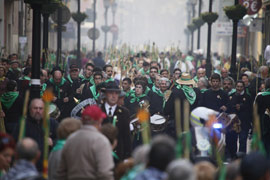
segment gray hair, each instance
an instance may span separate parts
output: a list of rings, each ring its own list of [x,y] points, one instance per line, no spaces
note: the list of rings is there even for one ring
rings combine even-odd
[[[195,180],[196,176],[195,177],[195,172],[193,168],[193,166],[189,161],[181,159],[177,159],[179,160],[175,160],[168,165],[167,170],[168,176],[168,180],[180,180],[178,179],[185,180]]]
[[[150,149],[150,145],[148,144],[144,144],[146,145],[141,145],[136,148],[135,149],[132,154],[133,160],[134,158],[134,163],[135,165],[142,164],[146,165],[148,161],[148,156]]]
[[[25,138],[23,139],[17,143],[16,149],[16,153],[17,153],[19,159],[23,159],[29,161],[30,161],[34,160],[37,156],[39,152],[39,149],[38,145],[33,139],[29,138]]]
[[[258,73],[262,73],[263,71],[268,69],[268,67],[266,66],[263,66],[259,67]]]
[[[208,81],[205,77],[201,77],[200,79],[199,77],[199,81],[201,81],[205,87],[208,87]]]
[[[168,78],[164,77],[162,77],[159,79],[159,83],[163,82],[161,81],[166,81],[166,86],[169,87],[170,86],[170,82]]]
[[[235,86],[235,82],[234,82],[233,78],[228,76],[229,77],[224,78],[223,82],[226,81],[230,81],[233,87]]]

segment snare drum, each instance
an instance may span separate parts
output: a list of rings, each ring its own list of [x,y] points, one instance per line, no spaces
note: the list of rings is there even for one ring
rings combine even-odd
[[[156,114],[154,114],[154,115],[150,117],[151,130],[154,132],[160,132],[164,131],[164,130],[166,127],[166,122],[167,122],[166,118],[160,115]]]
[[[51,118],[58,119],[61,113],[58,108],[55,104],[50,104],[49,107],[49,114]]]

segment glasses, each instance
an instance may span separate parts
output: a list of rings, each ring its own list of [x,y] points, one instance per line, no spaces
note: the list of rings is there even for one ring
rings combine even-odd
[[[150,73],[157,73],[157,71],[150,71]]]

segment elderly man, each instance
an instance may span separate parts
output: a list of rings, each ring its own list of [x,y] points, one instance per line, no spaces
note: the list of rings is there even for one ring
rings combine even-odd
[[[33,99],[30,104],[29,109],[29,115],[26,120],[25,129],[25,137],[29,137],[33,139],[38,143],[39,147],[39,149],[43,152],[44,146],[44,136],[43,125],[42,121],[44,116],[44,102],[40,99]],[[56,140],[56,131],[58,124],[54,119],[50,119],[50,136],[48,140],[49,146],[51,146],[51,147],[55,144]],[[41,152],[41,157],[39,161],[37,163],[37,168],[40,172],[42,169],[43,153],[42,154]],[[15,139],[18,139],[19,131],[19,126],[17,126],[15,130],[15,134],[14,135]]]
[[[16,149],[17,160],[14,166],[9,170],[7,174],[6,174],[0,179],[5,180],[11,180],[34,179],[41,179],[42,176],[40,175],[35,166],[35,164],[38,160],[40,156],[40,153],[38,145],[33,139],[29,138],[24,138],[17,144]]]
[[[57,170],[57,179],[69,180],[88,179],[102,180],[104,179],[109,180],[113,180],[113,172],[112,170],[114,166],[111,147],[109,140],[103,135],[99,131],[102,124],[103,120],[106,116],[97,105],[93,105],[85,108],[82,114],[82,128],[78,130],[73,134],[68,139],[62,150],[61,162]]]
[[[115,124],[119,131],[117,139],[118,139],[118,144],[116,148],[116,154],[119,156],[120,160],[124,160],[126,158],[130,157],[131,153],[131,138],[129,125],[130,121],[130,118],[129,111],[125,108],[121,106],[117,105],[117,103],[119,99],[119,95],[121,91],[119,87],[117,86],[115,82],[109,82],[106,87],[105,94],[106,98],[105,103],[101,106],[102,110],[106,113],[107,117],[108,118],[104,119],[103,124],[108,123],[110,123]]]
[[[234,80],[230,77],[228,77],[224,79],[223,82],[223,90],[229,95],[227,96],[232,96],[236,91],[235,87],[234,89],[235,85]]]
[[[60,112],[64,112],[66,105],[71,100],[70,97],[72,93],[72,92],[71,88],[69,84],[63,76],[63,73],[61,69],[56,67],[56,68],[53,69],[51,75],[52,73],[52,78],[51,78],[44,84],[42,88],[42,92],[43,92],[47,89],[51,89],[52,90],[54,95],[53,102],[54,103],[56,104],[60,111]],[[65,112],[64,114],[62,113],[60,118],[58,119],[61,119],[67,116],[67,115]]]
[[[203,68],[199,68],[197,71],[197,75],[193,78],[196,83],[198,83],[198,81],[201,77],[205,77],[207,80],[206,74],[206,70]]]

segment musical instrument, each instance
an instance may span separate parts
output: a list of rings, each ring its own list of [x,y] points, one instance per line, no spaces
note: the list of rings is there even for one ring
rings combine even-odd
[[[150,117],[150,122],[151,130],[154,132],[160,132],[164,131],[165,127],[166,129],[167,122],[166,118],[160,115],[156,114],[154,114],[154,115]]]
[[[221,112],[217,118],[218,122],[222,123],[223,127],[224,125],[223,129],[227,128],[227,130],[232,131],[234,131],[238,133],[241,131],[241,126],[240,128],[241,123],[237,115],[235,114],[228,114],[223,112],[222,114]]]
[[[93,105],[97,104],[95,100],[96,99],[90,98],[87,99],[85,99],[85,100],[79,103],[80,102],[78,101],[77,101],[74,99],[76,103],[78,103],[80,104],[78,104],[72,109],[71,114],[70,116],[75,118],[80,119],[79,115],[76,115],[80,113],[78,112],[81,112],[84,108],[85,107],[89,105]]]
[[[58,108],[55,104],[50,104],[49,107],[49,114],[51,118],[58,119],[61,113]]]

